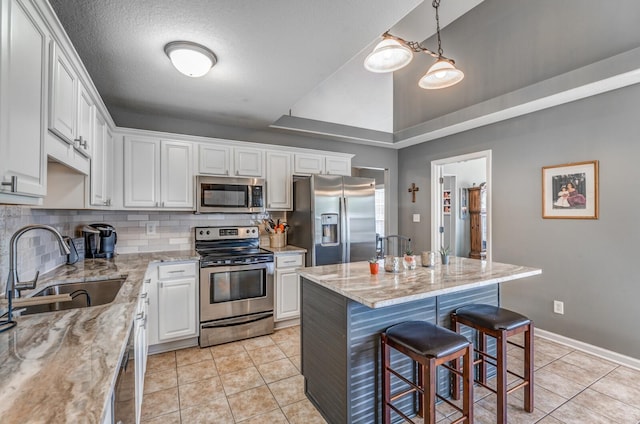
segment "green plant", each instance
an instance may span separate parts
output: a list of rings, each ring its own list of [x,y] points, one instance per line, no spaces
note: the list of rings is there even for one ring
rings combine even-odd
[[[375,262],[376,264],[378,260],[376,256],[374,256],[369,259],[369,263],[375,264]]]
[[[439,250],[439,253],[443,256],[448,256],[450,251],[449,248],[449,246],[445,247],[447,248],[443,247],[442,246]]]
[[[412,249],[408,249],[405,251],[405,255],[410,256],[414,255],[413,254],[413,253]]]

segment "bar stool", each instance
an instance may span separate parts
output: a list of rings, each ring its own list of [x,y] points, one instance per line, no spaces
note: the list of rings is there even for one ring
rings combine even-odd
[[[474,365],[480,364],[480,369],[474,381],[497,395],[497,424],[507,424],[507,394],[524,387],[524,409],[528,412],[532,412],[534,407],[533,368],[534,364],[533,355],[533,334],[534,324],[530,319],[518,313],[492,305],[474,304],[456,309],[451,315],[451,322],[456,332],[460,332],[460,325],[468,326],[478,331],[478,346],[474,350],[478,355],[478,359],[474,361]],[[515,373],[507,370],[507,343],[524,349],[524,376]],[[496,384],[496,390],[487,385],[487,364],[493,365],[497,369]],[[487,351],[487,335],[495,338],[497,343],[497,357],[491,356]],[[510,389],[507,389],[507,373],[514,375],[523,381]],[[509,336],[524,333],[524,346],[507,340]],[[453,398],[457,399],[459,395],[459,383],[456,379],[453,386]],[[459,362],[454,360],[454,366],[459,369]]]
[[[424,418],[424,424],[436,424],[435,405],[436,397],[443,400],[461,413],[462,417],[453,423],[473,423],[472,407],[473,403],[473,369],[472,346],[466,338],[449,330],[424,321],[410,321],[395,325],[387,329],[381,336],[381,347],[383,370],[382,376],[383,398],[383,424],[391,423],[391,409],[409,423],[416,424],[395,406],[391,403],[411,393],[418,393],[418,415]],[[436,393],[436,368],[441,365],[453,373],[457,382],[462,376],[463,384],[463,404],[462,408]],[[411,381],[391,368],[391,347],[412,359],[414,365],[418,365],[418,382]],[[409,386],[406,390],[392,395],[391,390],[391,373]],[[463,356],[463,371],[445,364]]]

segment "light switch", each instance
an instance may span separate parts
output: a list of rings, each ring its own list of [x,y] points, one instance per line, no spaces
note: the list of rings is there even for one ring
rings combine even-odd
[[[415,223],[420,222],[420,214],[413,214],[413,222]]]

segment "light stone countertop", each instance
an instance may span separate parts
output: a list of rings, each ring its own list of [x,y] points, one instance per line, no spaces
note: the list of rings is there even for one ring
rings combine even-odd
[[[298,269],[298,274],[326,288],[371,308],[379,308],[494,284],[541,274],[541,269],[522,266],[457,257],[450,257],[450,265],[437,264],[434,268],[420,266],[420,258],[417,257],[418,267],[414,270],[408,270],[397,273],[384,272],[383,259],[379,261],[379,274],[371,276],[368,262],[360,262],[303,268]]]
[[[272,252],[277,255],[278,254],[293,254],[306,253],[307,251],[306,249],[299,247],[291,245],[287,245],[284,247],[271,247],[267,245],[265,246],[260,246],[264,249]]]
[[[151,253],[118,255],[112,260],[92,259],[61,267],[41,277],[37,289],[61,282],[95,281],[126,276],[126,281],[112,303],[93,307],[38,314],[15,318],[17,326],[0,335],[0,422],[8,424],[21,423],[101,423],[117,376],[119,360],[126,347],[142,282],[150,262],[198,260],[199,256],[193,251],[176,251]]]

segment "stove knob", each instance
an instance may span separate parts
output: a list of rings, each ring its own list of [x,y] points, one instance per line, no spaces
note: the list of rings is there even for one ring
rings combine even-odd
[[[204,231],[202,230],[200,230],[199,234],[202,235],[204,234]]]
[[[250,232],[249,228],[248,230],[247,228],[246,233],[249,234]]]
[[[252,233],[256,233],[256,229],[254,229],[256,228],[252,229]]]
[[[206,232],[207,235],[210,235],[210,231],[208,229]]]

